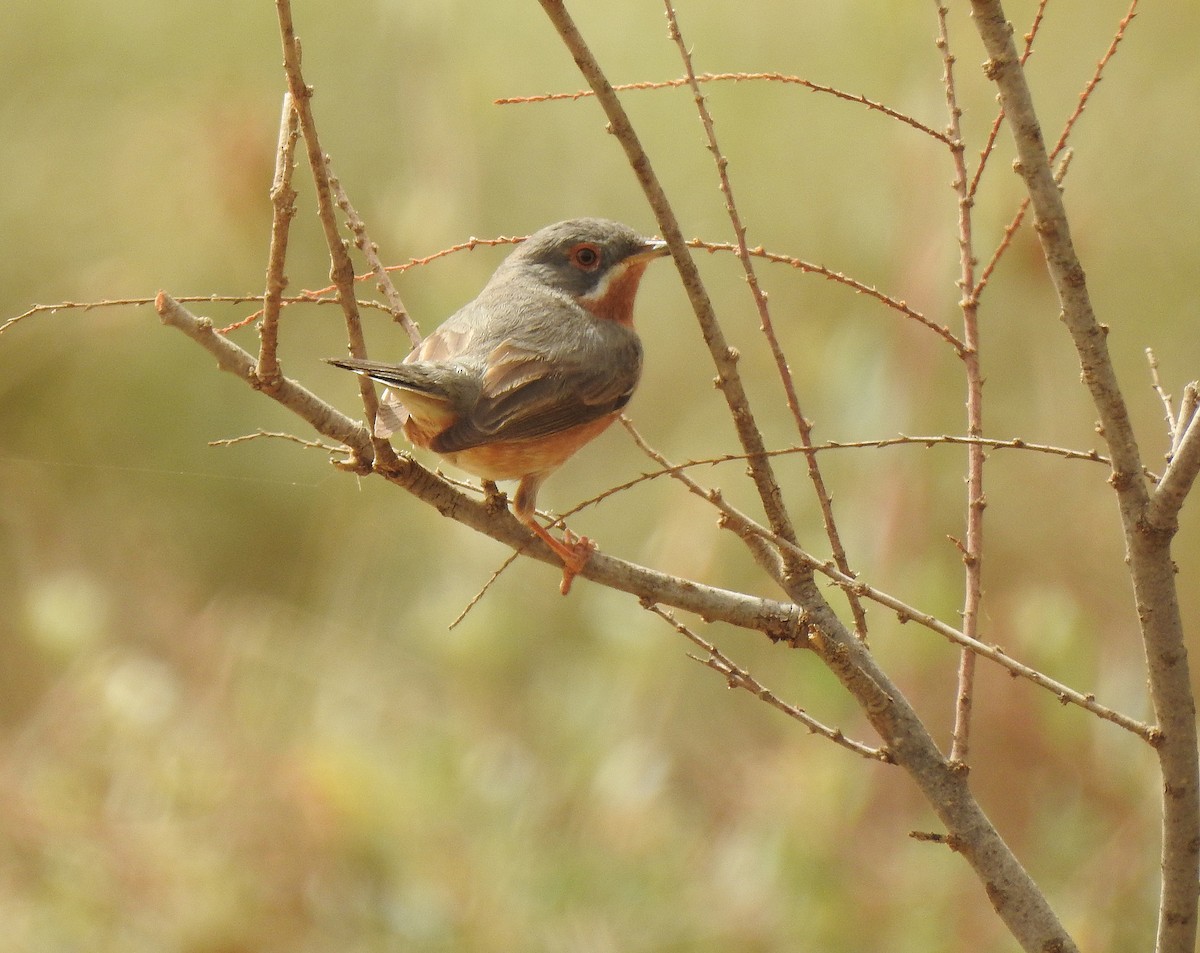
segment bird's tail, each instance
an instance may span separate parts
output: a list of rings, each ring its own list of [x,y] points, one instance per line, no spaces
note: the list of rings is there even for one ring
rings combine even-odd
[[[443,367],[423,363],[399,364],[347,358],[343,359],[326,359],[329,364],[351,371],[388,386],[381,396],[374,431],[377,437],[386,438],[399,431],[413,418],[419,431],[439,432],[454,422],[456,397],[460,396],[454,385],[461,384],[462,377]]]
[[[331,365],[348,370],[389,386],[436,396],[446,396],[446,390],[444,384],[445,370],[421,364],[397,364],[348,358],[324,359]]]

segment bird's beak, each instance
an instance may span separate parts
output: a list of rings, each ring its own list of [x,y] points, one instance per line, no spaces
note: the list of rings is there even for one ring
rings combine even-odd
[[[636,262],[648,262],[653,259],[666,256],[670,253],[666,242],[660,239],[645,239],[643,245],[643,249],[633,254],[629,260]]]

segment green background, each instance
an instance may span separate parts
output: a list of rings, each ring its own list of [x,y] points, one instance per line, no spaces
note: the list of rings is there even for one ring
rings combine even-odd
[[[320,452],[269,440],[213,450],[206,442],[263,429],[313,436],[141,306],[35,314],[0,336],[0,912],[3,949],[232,953],[251,950],[930,951],[1014,949],[964,862],[907,836],[938,824],[904,775],[830,745],[685,657],[690,645],[630,598],[581,581],[564,601],[551,567],[519,560],[455,630],[446,629],[507,553],[380,481],[337,473]],[[283,82],[272,4],[6,3],[0,31],[0,321],[37,303],[262,291],[270,217],[268,198]],[[537,3],[295,3],[322,144],[387,262],[427,255],[472,236],[519,235],[574,214],[606,215],[653,233],[654,221],[593,100],[495,107],[494,98],[581,89],[583,81]],[[1160,467],[1167,438],[1142,349],[1153,346],[1172,394],[1200,374],[1194,275],[1200,258],[1197,10],[1152,4],[1135,21],[1075,131],[1066,195],[1074,233],[1150,467]],[[929,137],[860,106],[784,84],[722,83],[705,87],[751,243],[843,270],[959,330],[956,210],[948,151]],[[972,779],[982,803],[1086,949],[1148,948],[1156,911],[1158,778],[1152,752],[1129,735],[982,665]],[[983,638],[1137,718],[1151,714],[1107,468],[1012,450],[989,455]],[[958,359],[930,332],[844,287],[778,265],[758,272],[819,441],[963,432],[964,385]],[[941,129],[946,116],[933,3],[681,3],[678,17],[699,71],[782,71],[884,102]],[[830,452],[822,458],[851,562],[866,580],[954,623],[962,600],[963,450],[911,448]],[[1000,266],[981,310],[987,434],[1085,449],[1099,445],[1092,412],[1028,225]],[[648,370],[629,413],[649,441],[676,461],[737,449],[675,270],[661,262],[649,271],[637,306]],[[608,553],[720,586],[777,595],[706,506],[660,479],[573,517]],[[728,242],[731,232],[689,92],[679,89],[623,95],[687,235]],[[1065,1],[1051,5],[1028,70],[1048,139],[1054,141],[1126,6]],[[672,79],[682,71],[658,4],[624,1],[570,5],[613,82]],[[816,660],[741,632],[688,620],[783,698],[871,743],[861,715]],[[732,255],[699,260],[771,446],[796,443],[751,301]],[[872,609],[872,645],[943,743],[948,741],[957,653],[933,635]],[[355,416],[354,380],[318,362],[345,349],[336,308],[291,307],[281,323],[283,369]],[[426,331],[476,293],[504,253],[482,247],[403,274],[397,285]],[[558,511],[653,467],[616,427],[551,480],[539,502]],[[965,3],[953,3],[950,28],[971,167],[996,111]],[[987,260],[1021,195],[1004,133],[975,208],[977,254]],[[288,270],[293,291],[329,281],[305,166]],[[1196,632],[1200,525],[1189,503],[1176,549],[1185,619]],[[824,552],[818,513],[799,458],[777,465],[805,543]],[[400,330],[373,311],[365,323],[372,356],[399,359],[407,349]],[[740,463],[695,474],[756,514]],[[194,305],[224,325],[253,308]],[[1020,34],[1034,15],[1026,1],[1008,6]]]

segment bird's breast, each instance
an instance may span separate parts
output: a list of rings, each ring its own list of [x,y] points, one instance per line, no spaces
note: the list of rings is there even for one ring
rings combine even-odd
[[[547,474],[558,468],[580,448],[602,433],[618,417],[616,412],[552,435],[490,443],[441,455],[447,462],[483,479],[499,481],[519,479],[532,474]]]

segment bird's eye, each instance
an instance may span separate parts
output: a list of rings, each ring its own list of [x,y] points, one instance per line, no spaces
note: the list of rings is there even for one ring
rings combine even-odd
[[[582,243],[573,247],[570,252],[570,260],[572,264],[584,271],[592,271],[599,267],[601,260],[601,255],[598,247],[590,243]]]

